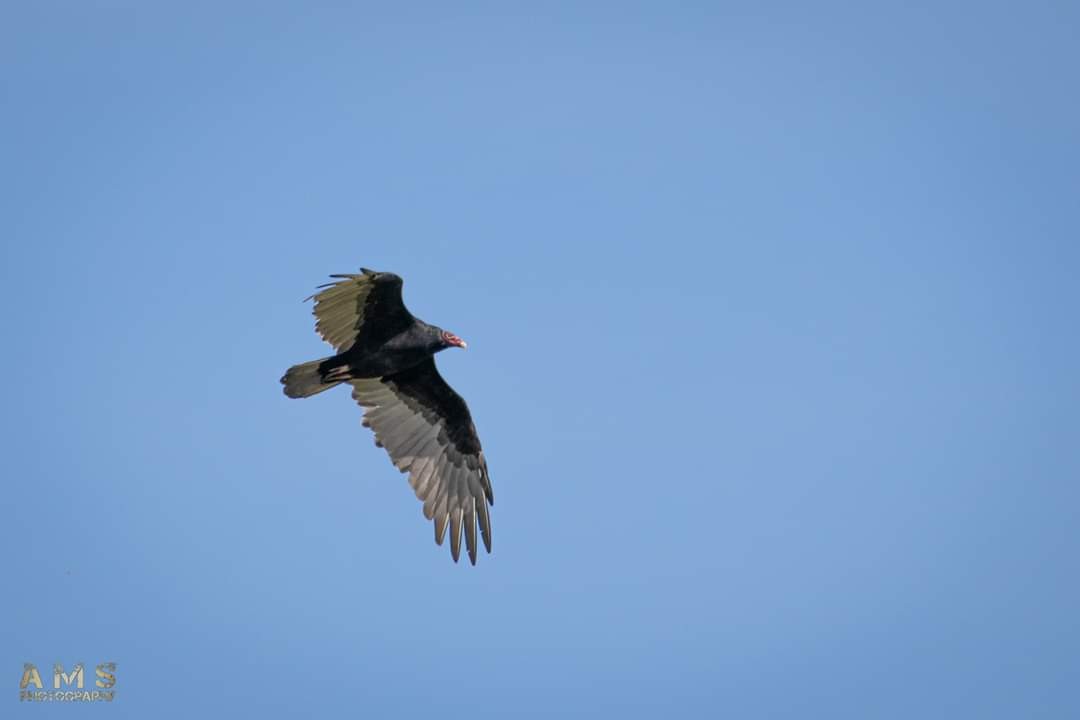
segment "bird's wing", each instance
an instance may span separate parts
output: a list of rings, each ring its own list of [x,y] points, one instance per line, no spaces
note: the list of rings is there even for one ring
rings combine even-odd
[[[365,408],[363,424],[375,432],[376,444],[385,448],[397,468],[409,474],[409,482],[423,505],[424,516],[434,520],[435,542],[441,546],[449,524],[452,556],[455,562],[459,559],[463,529],[470,561],[475,565],[477,550],[477,525],[487,551],[491,552],[491,529],[488,505],[493,503],[493,494],[484,455],[466,403],[440,376],[431,358],[412,368],[378,379],[352,380],[354,399]]]
[[[383,342],[409,327],[414,318],[405,307],[401,295],[403,280],[396,274],[362,269],[361,274],[330,275],[340,280],[320,287],[321,291],[308,298],[315,301],[313,312],[317,320],[316,331],[341,354],[360,341]]]

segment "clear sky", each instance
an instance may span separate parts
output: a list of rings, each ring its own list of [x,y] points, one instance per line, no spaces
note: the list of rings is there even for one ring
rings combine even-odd
[[[8,3],[0,10],[0,304],[6,341],[0,360],[4,568],[0,606],[0,716],[6,718],[356,717],[361,718],[1063,718],[1080,716],[1080,582],[1077,571],[1080,461],[1080,246],[1080,11],[1076,3],[469,3]],[[283,397],[277,380],[288,365],[329,354],[302,299],[329,275],[363,266],[401,273],[410,310],[465,337],[470,349],[439,355],[440,371],[469,402],[488,457],[495,491],[493,554],[458,566],[437,546],[409,486],[374,444],[345,388],[299,402]],[[22,664],[81,663],[117,662],[116,703],[79,708],[19,704]]]

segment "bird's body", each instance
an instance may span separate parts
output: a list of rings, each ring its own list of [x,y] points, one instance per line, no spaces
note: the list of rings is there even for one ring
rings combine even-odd
[[[389,375],[409,369],[447,347],[442,339],[440,329],[417,320],[418,326],[409,328],[387,339],[374,342],[356,343],[346,352],[327,359],[326,370],[347,367],[351,378],[374,378]]]
[[[401,301],[402,279],[396,275],[363,269],[360,275],[335,275],[340,279],[315,296],[316,331],[338,351],[337,355],[291,367],[281,379],[287,397],[308,397],[348,381],[353,387],[353,398],[366,409],[363,424],[375,430],[377,446],[385,447],[396,467],[406,472],[427,517],[434,520],[436,542],[442,544],[448,526],[451,531],[451,554],[457,562],[463,530],[470,561],[476,563],[477,525],[487,550],[491,551],[491,528],[487,506],[494,502],[485,459],[468,409],[463,399],[441,378],[434,364],[434,354],[450,347],[466,347],[465,343],[455,335],[411,316]]]

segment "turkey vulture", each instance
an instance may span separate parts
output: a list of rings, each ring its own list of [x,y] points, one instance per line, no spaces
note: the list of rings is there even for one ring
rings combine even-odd
[[[470,562],[476,565],[478,525],[487,552],[491,553],[491,529],[488,505],[493,503],[493,493],[484,456],[467,404],[439,375],[433,355],[450,347],[466,348],[466,343],[454,334],[415,318],[404,306],[401,294],[403,282],[399,275],[362,268],[360,274],[330,275],[338,281],[319,286],[320,292],[313,294],[317,333],[338,351],[336,355],[290,367],[281,380],[288,398],[310,397],[346,381],[353,386],[352,396],[364,409],[363,426],[373,429],[377,446],[384,447],[398,470],[409,473],[409,482],[422,504],[425,517],[434,521],[435,541],[441,546],[449,525],[451,555],[458,562],[463,529]]]

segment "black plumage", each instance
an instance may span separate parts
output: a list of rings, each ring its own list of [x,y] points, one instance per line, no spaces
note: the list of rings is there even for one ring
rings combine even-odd
[[[374,430],[377,445],[385,448],[396,467],[409,475],[409,482],[423,505],[424,516],[434,521],[436,543],[442,544],[449,527],[453,560],[459,560],[462,532],[470,561],[476,563],[478,528],[486,550],[491,553],[491,529],[488,505],[493,504],[493,494],[484,455],[466,403],[439,375],[433,355],[450,347],[467,347],[458,336],[416,318],[406,309],[401,298],[402,280],[397,274],[361,269],[361,274],[333,275],[338,281],[323,286],[313,297],[317,332],[338,351],[336,355],[291,367],[281,379],[287,397],[308,397],[347,381],[353,387],[352,397],[365,409],[363,425]]]

